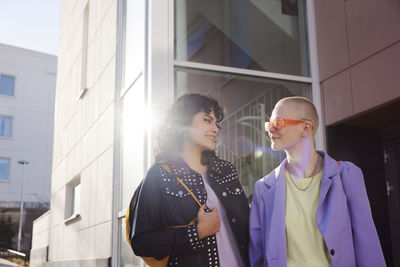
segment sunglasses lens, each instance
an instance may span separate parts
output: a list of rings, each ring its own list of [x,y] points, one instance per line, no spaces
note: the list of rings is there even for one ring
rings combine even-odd
[[[278,118],[276,119],[275,119],[274,123],[274,127],[278,130],[282,128],[284,124],[284,121],[282,119]]]
[[[265,131],[268,132],[269,132],[270,128],[271,128],[272,124],[271,122],[265,122]]]

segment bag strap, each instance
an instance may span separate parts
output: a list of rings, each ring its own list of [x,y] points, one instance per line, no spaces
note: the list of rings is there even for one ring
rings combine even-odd
[[[178,176],[176,179],[182,186],[183,186],[196,202],[199,206],[201,208],[204,210],[204,205],[201,204],[194,194],[186,185]],[[163,168],[171,175],[172,175],[172,172],[168,165],[164,163],[160,163]]]

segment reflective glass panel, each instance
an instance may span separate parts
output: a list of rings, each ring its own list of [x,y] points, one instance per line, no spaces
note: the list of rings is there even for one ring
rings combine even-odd
[[[73,190],[73,214],[78,214],[80,213],[81,193],[81,185],[80,183],[74,187]]]
[[[122,219],[119,219],[119,249],[118,248],[119,254],[119,266],[122,267],[138,267],[143,266],[140,257],[135,256],[130,246],[126,240],[125,222],[125,218],[120,218]]]
[[[12,118],[7,116],[0,116],[0,137],[9,137],[9,139],[12,135]]]
[[[177,96],[190,92],[211,95],[224,107],[225,117],[221,124],[222,129],[218,137],[217,146],[217,153],[220,158],[230,161],[235,165],[239,173],[239,177],[248,198],[252,195],[255,181],[272,171],[282,160],[285,156],[283,152],[272,151],[270,147],[270,140],[264,129],[264,122],[269,121],[270,115],[275,104],[281,98],[297,95],[311,98],[311,88],[309,84],[232,74],[175,68],[175,88]]]
[[[148,117],[146,114],[144,92],[144,79],[142,75],[129,90],[125,95],[123,99],[123,112],[122,149],[122,161],[121,200],[119,210],[125,210],[128,205],[135,190],[144,176],[145,171],[144,166],[145,129],[148,122]]]
[[[256,70],[304,76],[309,76],[308,65],[306,24],[304,0],[204,0],[200,1],[194,0],[175,0],[175,59],[182,61],[189,61]]]
[[[11,96],[15,95],[14,94],[14,90],[15,78],[11,76],[5,75],[0,75],[0,94]]]
[[[9,176],[9,166],[10,160],[6,158],[0,158],[0,180],[8,180]]]
[[[145,37],[145,0],[137,0],[135,1],[125,1],[126,9],[125,27],[124,58],[123,84],[122,89],[132,85],[133,82],[143,70],[144,66],[145,51],[144,47]]]

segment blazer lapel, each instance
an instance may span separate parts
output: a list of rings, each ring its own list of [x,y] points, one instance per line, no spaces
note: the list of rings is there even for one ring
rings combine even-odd
[[[316,214],[316,222],[322,233],[321,226],[321,222],[323,219],[327,211],[322,207],[325,207],[324,202],[326,201],[327,195],[332,184],[332,180],[331,178],[339,172],[339,167],[337,166],[337,162],[324,152],[322,151],[318,151],[318,153],[322,154],[324,157],[324,166],[321,184],[320,194],[318,206]]]
[[[269,176],[265,181],[265,182],[269,188],[268,190],[273,190],[273,199],[271,217],[269,230],[271,231],[264,233],[269,236],[268,241],[268,245],[267,258],[272,260],[273,259],[279,262],[278,266],[286,266],[286,242],[285,219],[285,198],[286,192],[285,173],[286,167],[285,169],[286,160],[284,160],[279,167],[275,169],[274,175]],[[272,206],[266,203],[267,199],[263,199],[265,206]]]

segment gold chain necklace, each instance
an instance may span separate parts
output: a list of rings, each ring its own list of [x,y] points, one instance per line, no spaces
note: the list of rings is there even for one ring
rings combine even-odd
[[[288,171],[289,176],[291,181],[296,188],[301,191],[306,191],[311,185],[315,176],[316,176],[315,172],[317,168],[319,162],[319,158],[320,158],[319,154],[318,154],[316,163],[315,164],[314,168],[311,174],[314,174],[312,177],[311,176],[311,180],[307,187],[303,188],[298,187],[298,186],[294,180],[294,179],[289,170]]]

